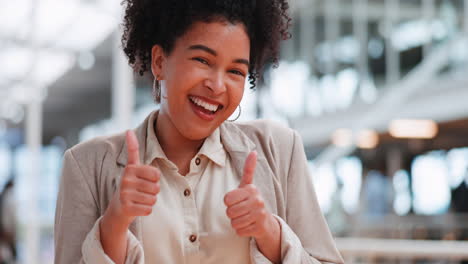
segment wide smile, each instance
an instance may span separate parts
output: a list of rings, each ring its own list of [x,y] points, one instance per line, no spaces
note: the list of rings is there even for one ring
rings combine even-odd
[[[190,104],[192,109],[197,116],[204,120],[208,121],[212,121],[220,111],[224,108],[222,104],[210,102],[208,102],[202,98],[201,97],[189,95],[188,100]]]

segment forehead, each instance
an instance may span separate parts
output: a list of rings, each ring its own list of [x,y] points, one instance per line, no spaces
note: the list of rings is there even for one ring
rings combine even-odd
[[[250,53],[250,40],[244,25],[239,23],[233,24],[229,22],[195,22],[187,31],[187,32],[176,41],[176,49],[186,49],[191,45],[200,44],[205,45],[213,49],[219,53],[227,53],[239,57],[244,57],[247,59]]]

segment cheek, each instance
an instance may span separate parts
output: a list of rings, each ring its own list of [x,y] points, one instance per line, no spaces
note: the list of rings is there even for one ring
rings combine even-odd
[[[242,81],[237,84],[231,92],[232,96],[236,102],[236,105],[238,105],[242,99],[246,88],[245,87],[245,82]]]

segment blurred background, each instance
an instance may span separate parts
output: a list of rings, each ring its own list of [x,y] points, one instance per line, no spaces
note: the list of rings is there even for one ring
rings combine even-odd
[[[296,129],[302,136],[320,205],[336,238],[337,244],[347,263],[468,263],[468,126],[468,0],[292,0],[293,38],[283,44],[280,67],[266,73],[266,83],[254,93],[247,89],[242,104],[241,121],[263,118],[274,119]],[[122,9],[118,0],[0,0],[0,263],[53,263],[53,223],[63,151],[75,144],[93,137],[115,133],[137,125],[158,106],[153,103],[149,78],[134,76],[120,49],[120,28]]]

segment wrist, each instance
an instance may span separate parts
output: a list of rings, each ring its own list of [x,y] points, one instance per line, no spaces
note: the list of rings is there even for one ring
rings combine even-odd
[[[280,223],[276,217],[271,214],[268,215],[266,226],[267,224],[267,231],[263,236],[255,238],[258,244],[267,244],[277,240],[281,235],[281,227]]]
[[[101,227],[105,227],[103,228],[109,230],[112,232],[122,233],[126,233],[131,222],[129,218],[128,220],[124,217],[120,216],[113,210],[109,207],[105,212],[101,220]]]

